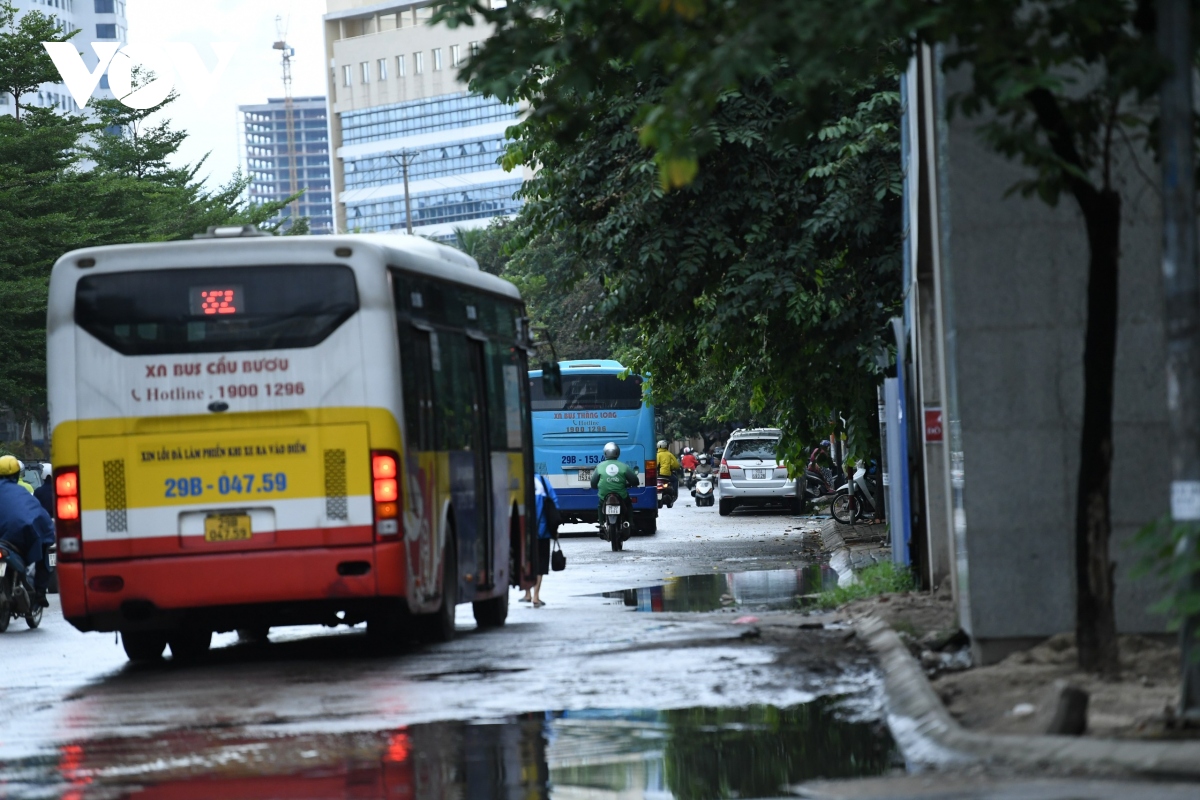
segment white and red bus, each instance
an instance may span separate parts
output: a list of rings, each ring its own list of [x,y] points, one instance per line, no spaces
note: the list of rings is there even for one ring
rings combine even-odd
[[[536,532],[525,513],[533,509],[527,359],[532,344],[519,292],[457,250],[410,236],[275,237],[234,226],[215,229],[197,240],[89,248],[63,255],[52,270],[48,316],[48,384],[57,503],[58,567],[64,616],[81,631],[120,631],[128,656],[135,660],[159,658],[169,643],[173,656],[185,658],[207,651],[213,632],[237,630],[264,636],[272,625],[367,623],[368,632],[386,639],[418,632],[435,641],[453,636],[455,604],[470,601],[481,626],[504,624],[510,586],[528,586],[535,573]]]

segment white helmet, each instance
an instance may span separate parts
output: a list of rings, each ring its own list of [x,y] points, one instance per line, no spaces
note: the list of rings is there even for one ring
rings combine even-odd
[[[665,440],[659,440],[657,443],[657,447],[660,449],[666,449],[669,443]]]
[[[45,480],[49,480],[52,474],[52,466],[48,463],[43,463],[41,467],[41,477]]]
[[[620,457],[620,447],[614,442],[609,442],[604,445],[603,452],[604,458],[607,460],[614,460]]]

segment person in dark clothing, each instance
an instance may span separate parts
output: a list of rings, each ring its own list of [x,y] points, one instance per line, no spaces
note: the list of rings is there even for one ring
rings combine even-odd
[[[41,468],[42,484],[34,490],[33,494],[52,519],[56,516],[55,507],[55,503],[54,484],[52,476],[52,470],[50,464],[43,464]]]
[[[6,550],[13,567],[23,572],[27,564],[37,564],[33,586],[36,602],[47,608],[46,591],[50,578],[47,557],[47,545],[54,540],[53,524],[50,517],[35,498],[18,484],[20,465],[14,456],[2,456],[0,460],[0,546]]]

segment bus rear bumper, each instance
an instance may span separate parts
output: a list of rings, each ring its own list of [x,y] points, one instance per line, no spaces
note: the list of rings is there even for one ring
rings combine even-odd
[[[584,522],[595,522],[599,496],[595,490],[585,489],[556,489],[556,505],[561,513],[568,519],[574,519]],[[657,487],[636,487],[629,490],[634,515],[653,517],[658,517],[657,494]]]
[[[185,624],[209,627],[217,632],[250,625],[337,624],[362,620],[380,601],[392,603],[404,596],[401,544],[397,542],[379,545],[234,553],[63,564],[59,578],[65,618],[81,632],[170,628]],[[389,565],[380,576],[380,564]],[[380,598],[381,589],[390,597]]]

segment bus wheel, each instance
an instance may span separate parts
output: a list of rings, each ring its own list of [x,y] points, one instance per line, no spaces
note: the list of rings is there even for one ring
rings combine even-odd
[[[211,645],[212,631],[206,629],[184,628],[177,631],[171,632],[168,638],[173,660],[178,661],[194,661],[207,653]]]
[[[441,604],[436,612],[421,618],[420,624],[423,640],[430,642],[439,643],[452,641],[455,634],[455,611],[458,599],[458,576],[457,561],[453,535],[452,533],[446,545],[446,550],[443,562],[443,588]]]
[[[122,645],[130,661],[137,662],[153,661],[160,659],[167,645],[167,637],[165,632],[159,631],[122,631],[121,636]]]
[[[505,625],[509,604],[509,594],[507,590],[502,594],[494,598],[473,602],[473,613],[478,626],[482,628],[499,627]]]
[[[656,518],[651,518],[636,522],[638,534],[644,536],[652,536],[656,534],[657,530],[657,522]]]

